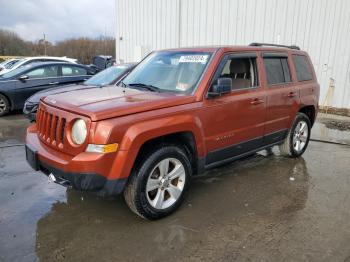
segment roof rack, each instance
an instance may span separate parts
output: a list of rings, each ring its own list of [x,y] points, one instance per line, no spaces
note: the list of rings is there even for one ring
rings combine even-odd
[[[287,48],[291,49],[300,50],[300,47],[295,45],[288,46],[286,45],[273,44],[265,43],[254,43],[256,42],[249,44],[249,46],[266,46],[281,47]]]

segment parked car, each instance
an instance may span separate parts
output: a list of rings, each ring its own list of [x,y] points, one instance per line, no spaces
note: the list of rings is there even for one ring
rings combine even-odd
[[[20,60],[20,58],[16,58],[14,59],[10,59],[6,60],[1,63],[0,64],[0,73],[3,70],[11,68],[16,62]]]
[[[19,59],[16,63],[14,63],[0,71],[0,76],[9,72],[16,69],[21,67],[27,65],[34,63],[45,62],[66,62],[78,64],[78,60],[76,59],[64,57],[55,57],[43,56],[41,57],[28,57]]]
[[[127,64],[122,64],[110,67],[104,70],[93,76],[82,84],[78,84],[65,86],[59,86],[43,90],[36,93],[27,99],[24,105],[23,111],[25,116],[31,121],[35,121],[37,109],[41,98],[50,95],[62,93],[66,93],[71,91],[104,86],[109,85],[114,85],[118,83],[118,81],[124,77],[135,67],[136,63],[129,63]]]
[[[40,170],[55,182],[81,190],[94,192],[103,195],[111,195],[122,193],[130,209],[143,218],[157,219],[168,215],[177,209],[183,200],[191,178],[206,170],[271,147],[279,145],[282,156],[300,157],[307,148],[312,127],[318,110],[319,86],[308,54],[296,47],[273,47],[256,44],[248,47],[224,47],[171,49],[151,53],[122,80],[119,88],[111,87],[73,91],[69,95],[59,94],[46,97],[40,103],[37,116],[37,123],[28,128],[26,138],[26,154],[28,163],[36,170]]]
[[[96,72],[98,72],[114,65],[115,65],[116,61],[115,60],[112,56],[100,55],[93,57],[92,65],[91,66],[95,68]]]
[[[23,109],[23,105],[27,98],[37,92],[48,88],[82,82],[91,77],[92,73],[90,72],[88,67],[81,65],[69,63],[55,62],[48,62],[44,63],[37,63],[24,66],[0,76],[0,116],[6,115],[8,113],[13,110],[19,109]]]

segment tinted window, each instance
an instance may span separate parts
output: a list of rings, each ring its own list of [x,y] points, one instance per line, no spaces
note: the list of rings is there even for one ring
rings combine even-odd
[[[29,60],[21,65],[22,66],[34,63],[42,62],[41,61],[40,59],[35,59],[33,60]]]
[[[298,81],[306,81],[311,80],[313,79],[311,70],[307,59],[306,56],[298,55],[293,55],[293,60],[295,65],[297,76]]]
[[[87,70],[83,68],[79,67],[71,66],[62,66],[62,75],[65,76],[72,76],[83,75],[87,75]]]
[[[27,73],[24,74],[27,75],[32,79],[35,78],[40,78],[57,77],[58,75],[58,66],[47,66],[45,67],[40,67],[27,72]]]
[[[264,58],[264,60],[266,75],[268,84],[272,85],[273,84],[278,84],[282,83],[291,82],[291,77],[289,68],[287,58],[272,57],[274,58]]]

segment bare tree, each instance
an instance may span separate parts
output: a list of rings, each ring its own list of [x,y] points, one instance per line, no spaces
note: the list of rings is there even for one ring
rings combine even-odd
[[[27,42],[23,40],[16,34],[10,31],[0,30],[0,55],[27,56],[35,56],[44,55],[44,46],[46,45],[47,56],[65,56],[78,59],[81,63],[90,64],[94,56],[99,55],[109,55],[114,56],[115,50],[115,39],[111,37],[102,37],[93,39],[84,37],[64,40],[53,44],[43,39],[33,42]]]

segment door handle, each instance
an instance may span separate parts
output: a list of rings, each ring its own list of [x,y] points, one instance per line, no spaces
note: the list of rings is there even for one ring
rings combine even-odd
[[[54,85],[59,84],[59,82],[50,82],[49,85]]]
[[[295,97],[295,93],[293,92],[291,92],[286,96],[290,98]]]
[[[258,105],[264,103],[264,100],[257,98],[254,99],[249,103],[253,105]]]

